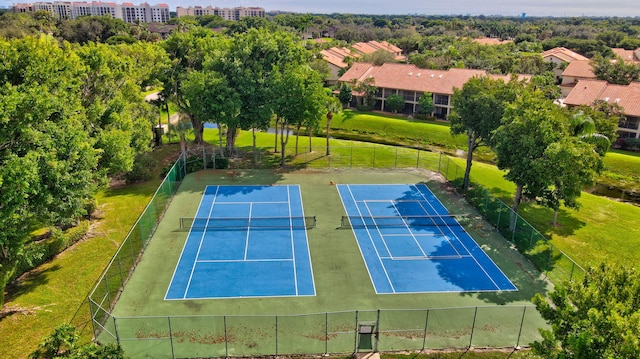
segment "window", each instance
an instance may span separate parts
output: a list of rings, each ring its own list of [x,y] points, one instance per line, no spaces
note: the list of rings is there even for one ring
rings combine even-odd
[[[639,122],[639,118],[637,117],[627,117],[624,119],[619,121],[618,126],[620,128],[632,129],[634,130],[638,129]]]
[[[448,105],[449,103],[449,96],[447,95],[440,95],[436,94],[434,100],[434,104],[441,105]]]

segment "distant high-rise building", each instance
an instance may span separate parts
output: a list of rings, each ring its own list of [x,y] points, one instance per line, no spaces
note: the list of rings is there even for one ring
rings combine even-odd
[[[130,3],[117,4],[112,2],[101,2],[97,1],[89,2],[79,2],[56,1],[52,2],[37,2],[33,4],[17,4],[13,6],[13,12],[33,12],[43,10],[61,18],[74,19],[81,16],[109,16],[129,23],[140,22],[152,23],[150,22],[166,23],[170,17],[168,4],[163,4],[151,5],[144,3],[137,5]]]
[[[186,16],[195,16],[214,15],[219,16],[226,20],[231,20],[236,21],[243,17],[265,17],[266,13],[264,8],[258,7],[245,7],[223,8],[209,6],[205,7],[199,6],[190,6],[186,8],[177,7],[177,17]]]

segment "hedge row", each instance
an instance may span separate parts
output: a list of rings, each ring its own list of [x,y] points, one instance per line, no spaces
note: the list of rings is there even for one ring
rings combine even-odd
[[[11,277],[11,281],[24,273],[46,262],[72,245],[84,237],[88,233],[90,224],[89,220],[83,220],[76,226],[63,231],[57,228],[51,229],[51,234],[47,239],[27,244],[24,249],[24,254],[18,264],[13,276]]]

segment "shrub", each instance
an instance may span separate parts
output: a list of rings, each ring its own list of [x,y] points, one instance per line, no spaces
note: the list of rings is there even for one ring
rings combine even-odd
[[[128,184],[145,181],[151,179],[153,170],[157,162],[153,157],[145,153],[136,156],[132,170],[124,175],[124,179]]]
[[[24,254],[18,264],[14,273],[11,277],[11,281],[24,273],[44,263],[63,251],[84,237],[88,233],[90,221],[81,221],[78,225],[63,231],[58,228],[52,228],[50,236],[44,240],[31,242],[24,247]]]

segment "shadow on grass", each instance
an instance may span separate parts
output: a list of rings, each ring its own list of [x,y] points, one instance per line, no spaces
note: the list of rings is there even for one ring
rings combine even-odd
[[[54,272],[62,268],[57,264],[45,269],[42,265],[28,272],[19,277],[11,283],[5,289],[7,293],[6,298],[6,302],[9,302],[21,296],[34,291],[39,287],[49,283],[48,277],[50,273]],[[22,312],[18,310],[9,310],[7,311],[3,311],[0,315],[0,320],[11,315]]]

